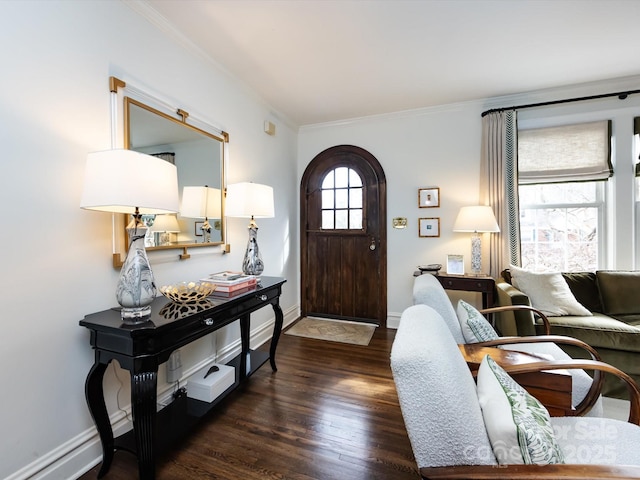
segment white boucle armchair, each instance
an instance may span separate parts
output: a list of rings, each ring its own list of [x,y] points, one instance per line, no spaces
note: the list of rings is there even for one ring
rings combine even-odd
[[[482,346],[491,346],[520,351],[532,354],[541,354],[549,356],[555,360],[568,361],[572,358],[557,345],[566,344],[581,348],[591,360],[600,360],[598,353],[590,346],[579,340],[569,337],[553,335],[542,335],[532,337],[502,337],[496,341],[482,342]],[[466,343],[463,335],[458,317],[445,290],[437,279],[432,274],[425,274],[414,278],[413,296],[414,304],[425,304],[435,309],[445,321],[457,343],[462,344]],[[603,376],[596,371],[593,378],[582,370],[572,370],[572,401],[576,414],[600,417],[603,411],[601,395]],[[535,311],[548,326],[548,322],[544,314],[529,306],[514,305],[516,306],[492,308],[481,310],[481,314],[508,309],[526,309]]]
[[[490,443],[479,403],[474,379],[445,321],[433,308],[425,305],[413,305],[403,312],[391,351],[391,368],[405,424],[420,473],[424,479],[557,478],[569,479],[622,478],[640,478],[640,427],[634,424],[612,419],[588,417],[551,417],[560,447],[564,453],[566,464],[552,465],[498,465]],[[550,368],[572,368],[572,362],[583,368],[586,364],[612,372],[617,371],[613,367],[593,361],[570,361],[538,364],[537,370]],[[631,415],[636,423],[640,417],[639,391],[627,375],[626,380],[631,382]]]

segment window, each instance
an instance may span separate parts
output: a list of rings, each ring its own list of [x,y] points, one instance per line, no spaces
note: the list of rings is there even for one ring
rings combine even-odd
[[[593,271],[597,269],[602,237],[600,227],[603,223],[604,201],[604,182],[578,182],[570,183],[523,185],[519,188],[522,267],[536,271]]]
[[[537,271],[592,271],[598,268],[604,240],[603,230],[605,206],[605,180],[612,175],[610,143],[611,125],[609,121],[519,131],[518,137],[519,191],[522,267]]]
[[[363,185],[361,177],[355,170],[345,167],[338,167],[327,174],[324,179],[322,185],[322,229],[356,229],[361,230],[363,226]]]

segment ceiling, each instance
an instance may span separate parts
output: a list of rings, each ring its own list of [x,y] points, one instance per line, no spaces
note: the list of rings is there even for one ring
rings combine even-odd
[[[640,0],[141,0],[140,4],[167,28],[179,32],[234,77],[255,92],[290,123],[299,126],[400,111],[635,75],[640,74],[640,33]]]

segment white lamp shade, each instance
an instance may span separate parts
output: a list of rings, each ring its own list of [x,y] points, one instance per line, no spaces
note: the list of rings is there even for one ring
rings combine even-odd
[[[182,217],[193,218],[221,218],[221,190],[205,186],[188,186],[183,188],[182,201],[180,212]]]
[[[233,184],[227,186],[227,191],[225,207],[225,211],[226,215],[231,217],[262,218],[270,218],[275,216],[273,188],[269,186],[260,184],[245,182]]]
[[[175,233],[180,232],[180,228],[179,224],[175,215],[156,215],[152,228],[152,230],[158,232],[162,232]]]
[[[455,221],[453,229],[454,232],[499,232],[500,230],[491,207],[489,206],[467,206],[461,208]]]
[[[134,213],[137,206],[140,214],[160,214],[177,212],[179,207],[177,171],[176,166],[153,156],[126,149],[115,149],[105,151],[89,153],[87,157],[83,192],[80,204],[80,208],[118,213]]]

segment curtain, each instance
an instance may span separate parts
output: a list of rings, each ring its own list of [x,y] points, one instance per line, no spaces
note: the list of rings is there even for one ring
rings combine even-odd
[[[489,274],[494,278],[499,278],[500,272],[510,264],[521,265],[518,193],[517,130],[517,116],[515,110],[488,113],[482,119],[482,146],[481,155],[480,196],[481,203],[492,207],[500,228],[500,233],[490,235],[490,255]]]
[[[634,136],[636,143],[637,146],[640,147],[640,142],[638,142],[640,134],[640,117],[635,117],[634,120]],[[640,177],[640,154],[638,159],[639,161],[635,166],[635,171],[636,177]],[[640,148],[637,148],[636,152],[640,152]]]

